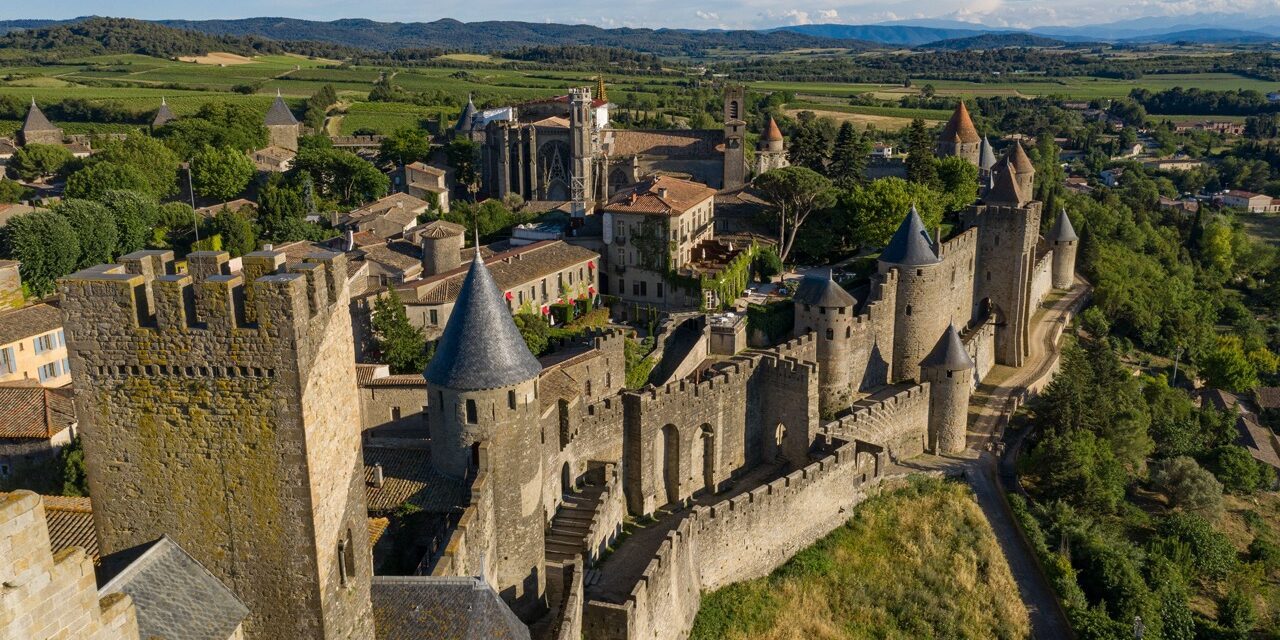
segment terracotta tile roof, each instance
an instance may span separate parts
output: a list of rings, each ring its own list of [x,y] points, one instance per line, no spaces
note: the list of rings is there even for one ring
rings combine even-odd
[[[438,473],[432,465],[429,445],[424,441],[421,446],[381,446],[375,443],[367,443],[363,447],[368,511],[374,514],[386,514],[405,502],[411,503],[431,513],[448,513],[465,506],[469,499],[469,488],[461,482]],[[373,468],[375,464],[382,464],[384,481],[382,487],[373,487]]]
[[[369,543],[371,548],[377,544],[384,534],[390,523],[389,518],[383,517],[369,517],[368,521]]]
[[[560,241],[543,241],[484,257],[484,261],[499,289],[505,291],[587,261],[599,261],[599,253]],[[459,268],[397,287],[405,301],[420,304],[443,304],[456,300],[469,266],[469,262],[465,261]]]
[[[403,272],[410,272],[416,267],[421,268],[421,250],[414,244],[400,240],[387,243],[364,246],[359,249],[364,260],[378,263],[392,270]]]
[[[550,116],[532,123],[530,124],[537,126],[557,128],[569,128],[571,123],[567,118],[556,116]]]
[[[717,195],[715,190],[703,184],[668,176],[655,176],[617,193],[602,210],[611,212],[647,214],[678,215]]]
[[[411,228],[405,232],[406,237],[413,236],[431,238],[441,238],[455,236],[465,234],[467,230],[464,226],[444,220],[434,220]]]
[[[943,130],[939,140],[946,142],[979,143],[981,139],[971,119],[965,103],[961,100]]]
[[[0,383],[0,439],[32,439],[47,440],[76,425],[71,389],[48,389],[33,382]]]
[[[1030,173],[1034,174],[1035,170],[1034,166],[1025,151],[1020,142],[1015,141],[1012,149],[1010,153],[1013,166],[1018,173]]]
[[[444,169],[430,165],[420,161],[407,164],[406,167],[416,171],[422,172],[438,176],[443,176],[446,172]]]
[[[378,369],[385,369],[387,365],[372,363],[356,363],[356,380],[358,386],[365,386],[378,375]]]
[[[723,132],[711,130],[659,130],[606,129],[602,134],[605,153],[610,156],[655,155],[667,157],[706,157],[714,155],[723,143]]]
[[[765,141],[782,141],[783,137],[774,118],[770,117],[768,125],[762,139]]]
[[[403,192],[396,192],[350,212],[347,217],[353,222],[375,216],[382,216],[406,223],[415,219],[417,215],[430,207],[429,203],[421,199]]]
[[[96,563],[99,559],[99,546],[93,526],[91,502],[88,497],[42,496],[52,549],[55,554],[71,547],[81,547]],[[10,494],[0,493],[0,500]]]
[[[1260,387],[1255,390],[1257,405],[1262,409],[1280,409],[1280,387]]]
[[[415,374],[394,374],[373,378],[363,385],[369,387],[421,387],[425,389],[426,381],[420,372]]]
[[[1253,414],[1242,414],[1237,420],[1238,435],[1236,443],[1248,450],[1253,458],[1274,468],[1280,469],[1280,457],[1274,447],[1274,440],[1270,430],[1259,423]]]

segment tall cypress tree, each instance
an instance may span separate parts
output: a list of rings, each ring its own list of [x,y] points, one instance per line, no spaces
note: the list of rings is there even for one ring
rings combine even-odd
[[[851,122],[844,122],[838,131],[827,172],[832,181],[840,188],[848,189],[865,182],[865,170],[871,148],[870,140],[858,133]]]
[[[937,176],[932,137],[923,119],[916,118],[909,126],[907,132],[907,146],[908,156],[905,162],[908,180],[921,184],[932,185],[936,180]]]

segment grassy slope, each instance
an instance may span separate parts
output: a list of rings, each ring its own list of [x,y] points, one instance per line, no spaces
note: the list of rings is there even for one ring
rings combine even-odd
[[[924,479],[872,499],[856,508],[847,524],[800,553],[768,577],[733,585],[705,596],[690,639],[771,640],[811,638],[1007,639],[1028,637],[1030,621],[992,532],[966,485],[934,479]]]

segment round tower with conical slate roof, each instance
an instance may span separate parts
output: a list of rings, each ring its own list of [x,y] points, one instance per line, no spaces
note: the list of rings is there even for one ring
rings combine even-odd
[[[278,90],[275,98],[264,119],[264,124],[268,131],[268,145],[297,152],[301,125],[291,111]]]
[[[515,612],[527,617],[541,610],[545,586],[544,563],[543,462],[537,382],[542,366],[526,346],[498,287],[477,250],[435,354],[424,373],[428,392],[427,404],[432,463],[439,472],[459,480],[487,472],[493,493],[493,529],[498,551],[491,567],[483,568]]]
[[[922,379],[930,383],[930,394],[928,428],[928,450],[936,454],[955,454],[966,448],[968,407],[972,389],[975,364],[966,349],[955,326],[951,324],[920,364]]]
[[[795,326],[798,336],[812,331],[816,333],[817,359],[819,366],[820,406],[823,415],[829,415],[850,405],[853,393],[851,356],[856,299],[833,279],[830,270],[826,275],[811,274],[803,278],[795,294]]]
[[[980,171],[979,175],[980,179],[989,177],[997,163],[997,161],[994,150],[987,137],[985,135],[980,142],[979,166]]]
[[[1050,240],[1053,250],[1052,275],[1052,286],[1057,289],[1068,290],[1072,288],[1074,282],[1075,264],[1079,240],[1065,209],[1063,207],[1050,233]]]
[[[899,271],[896,298],[894,340],[891,375],[894,380],[915,379],[919,373],[919,363],[931,347],[941,328],[938,317],[945,319],[946,297],[938,294],[942,286],[941,261],[914,205],[881,254],[879,260],[879,270],[882,275],[894,269]]]
[[[980,164],[981,141],[964,102],[961,99],[938,139],[937,154],[941,157],[955,156],[963,158],[975,166]]]

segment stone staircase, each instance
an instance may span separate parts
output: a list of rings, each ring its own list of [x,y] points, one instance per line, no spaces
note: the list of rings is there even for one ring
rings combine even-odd
[[[606,488],[602,485],[589,485],[567,495],[553,518],[545,536],[545,554],[548,561],[564,562],[587,552],[588,537],[593,517],[599,507],[601,495]],[[590,557],[584,559],[584,565],[590,564]]]

